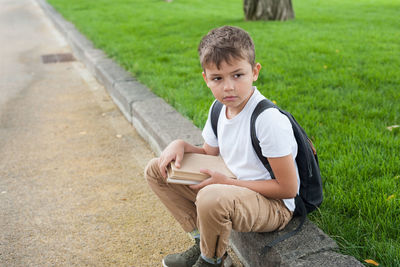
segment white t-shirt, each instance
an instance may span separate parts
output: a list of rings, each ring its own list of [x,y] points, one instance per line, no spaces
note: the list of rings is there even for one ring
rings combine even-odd
[[[254,91],[248,102],[241,112],[231,119],[226,118],[226,106],[222,107],[218,122],[217,130],[219,139],[217,139],[212,129],[210,118],[211,107],[210,109],[208,119],[202,133],[203,138],[207,144],[213,147],[219,147],[221,157],[223,158],[228,167],[237,178],[241,180],[267,180],[272,178],[258,157],[252,146],[250,132],[250,119],[254,109],[259,102],[265,98],[254,86]],[[298,193],[300,182],[297,167],[295,160],[297,153],[297,145],[289,119],[275,108],[271,108],[262,112],[258,117],[255,124],[256,134],[260,142],[262,153],[265,157],[283,157],[292,154],[296,169],[298,184]],[[294,199],[284,199],[283,201],[289,210],[294,211],[295,207]]]

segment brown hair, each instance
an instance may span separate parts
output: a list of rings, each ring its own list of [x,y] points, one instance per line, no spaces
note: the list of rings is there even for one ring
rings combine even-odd
[[[255,64],[255,50],[253,41],[247,32],[240,28],[231,26],[224,26],[210,30],[208,34],[203,37],[199,45],[198,50],[201,66],[202,64],[203,71],[208,64],[215,64],[218,70],[222,62],[230,63],[232,59],[247,59],[253,68]]]

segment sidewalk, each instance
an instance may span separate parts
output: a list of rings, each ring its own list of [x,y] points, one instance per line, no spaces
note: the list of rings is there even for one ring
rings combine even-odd
[[[37,0],[59,30],[65,36],[72,47],[76,55],[105,87],[126,118],[137,130],[140,135],[149,143],[156,155],[170,142],[178,138],[183,139],[193,144],[198,145],[202,144],[201,132],[191,122],[184,118],[161,99],[153,94],[144,86],[139,83],[128,73],[111,60],[101,51],[93,48],[92,44],[74,28],[72,24],[66,21],[44,0]],[[232,233],[231,246],[245,266],[364,266],[352,257],[337,253],[337,244],[308,220],[302,230],[296,237],[286,240],[275,247],[265,255],[256,254],[264,244],[286,232],[268,234],[248,233]],[[289,231],[295,227],[299,220],[293,220],[285,230]]]
[[[0,82],[1,86],[0,101],[0,266],[149,266],[159,266],[161,259],[172,251],[184,250],[190,243],[190,239],[179,227],[148,187],[143,177],[143,170],[148,160],[155,156],[148,146],[125,119],[106,92],[103,86],[97,82],[80,61],[46,64],[42,60],[42,55],[72,52],[64,37],[60,35],[34,0],[0,0],[1,58]]]

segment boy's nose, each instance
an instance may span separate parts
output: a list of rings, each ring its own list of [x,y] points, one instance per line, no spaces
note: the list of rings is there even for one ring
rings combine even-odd
[[[224,89],[225,91],[229,91],[234,89],[234,85],[233,81],[232,81],[228,79],[229,80],[225,80],[224,85]]]

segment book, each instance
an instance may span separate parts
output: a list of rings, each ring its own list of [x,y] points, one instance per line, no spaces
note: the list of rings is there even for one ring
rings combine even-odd
[[[215,156],[203,154],[189,153],[185,153],[182,161],[181,162],[181,167],[177,168],[174,161],[169,164],[167,168],[167,173],[168,175],[167,182],[171,183],[188,184],[197,184],[210,177],[209,175],[200,172],[200,169],[207,169],[219,172],[227,176],[227,177],[235,179],[235,175],[230,171],[223,160],[220,156]]]

